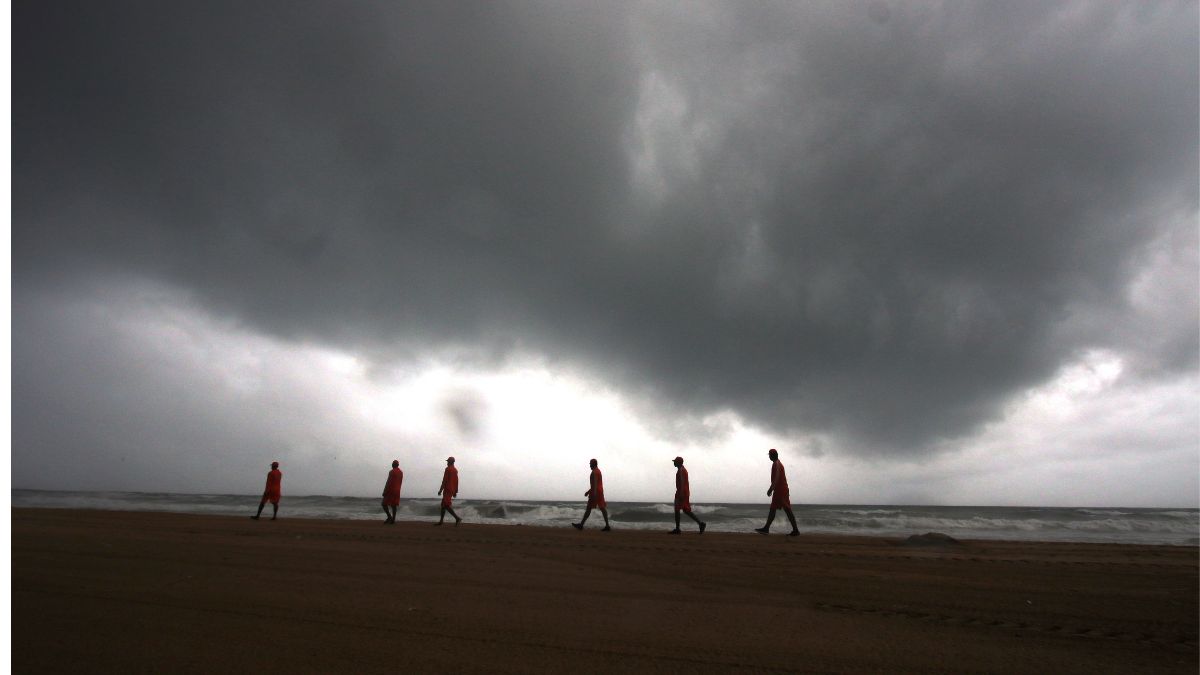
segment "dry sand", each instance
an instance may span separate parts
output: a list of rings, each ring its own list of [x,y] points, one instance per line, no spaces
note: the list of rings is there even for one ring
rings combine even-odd
[[[1196,547],[968,542],[961,546],[909,547],[894,539],[709,533],[672,536],[659,532],[502,526],[304,520],[254,521],[244,518],[153,513],[12,509],[12,672],[292,672],[726,672],[731,671],[1017,673],[1197,673],[1198,563]]]

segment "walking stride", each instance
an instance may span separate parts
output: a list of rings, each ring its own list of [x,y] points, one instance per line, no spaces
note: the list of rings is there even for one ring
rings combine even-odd
[[[755,529],[761,534],[767,535],[778,509],[783,509],[793,527],[788,536],[798,536],[799,532],[790,502],[789,489],[783,464],[778,458],[778,452],[774,449],[769,449],[768,456],[772,462],[771,479],[771,485],[766,494],[772,497],[769,513],[764,527]]]
[[[270,471],[268,472],[264,491],[256,515],[250,517],[258,521],[267,502],[271,503],[273,507],[273,514],[271,520],[277,519],[278,506],[281,495],[281,473],[278,468],[280,463],[272,461]]]
[[[451,456],[446,459],[447,464],[438,493],[442,497],[439,522],[434,525],[442,525],[447,511],[454,517],[456,527],[462,520],[452,508],[453,498],[457,496],[458,488],[458,473],[455,467],[455,458]]]
[[[606,502],[604,496],[603,478],[596,459],[590,459],[591,472],[590,477],[590,488],[585,494],[588,499],[584,514],[580,522],[571,524],[578,530],[582,530],[592,510],[599,509],[605,519],[605,526],[602,531],[611,531]]]
[[[398,460],[393,460],[391,469],[386,480],[382,495],[382,507],[386,515],[385,524],[395,524],[396,514],[399,503],[404,474],[400,468]]]
[[[700,534],[704,533],[707,524],[696,517],[692,512],[690,501],[690,487],[687,469],[683,467],[684,461],[682,457],[677,456],[672,462],[677,469],[675,482],[676,486],[674,501],[674,509],[675,529],[670,534],[680,534],[680,513],[682,512],[698,524]]]

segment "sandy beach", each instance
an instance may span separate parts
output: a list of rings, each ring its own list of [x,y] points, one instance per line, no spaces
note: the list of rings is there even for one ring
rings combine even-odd
[[[12,509],[12,672],[392,672],[709,672],[754,671],[868,673],[1196,673],[1198,668],[1199,578],[1197,548],[1090,544],[1041,544],[973,541],[957,546],[908,546],[901,539],[697,533],[671,536],[664,532],[498,526],[318,520],[254,521],[244,518],[153,513]]]

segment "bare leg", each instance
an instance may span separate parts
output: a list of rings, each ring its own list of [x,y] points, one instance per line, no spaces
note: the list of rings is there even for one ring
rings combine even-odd
[[[592,510],[591,506],[588,506],[585,508],[585,512],[580,522],[578,523],[574,523],[571,525],[578,530],[582,530],[584,525],[589,517]]]
[[[611,529],[609,522],[609,517],[606,508],[601,508],[600,510],[604,518],[605,522],[605,526],[601,531],[610,531]]]
[[[384,502],[381,502],[381,505],[386,517],[385,519],[385,523],[391,523],[393,519],[393,516],[388,505]]]
[[[278,504],[276,503],[272,503],[273,510],[272,519],[273,520],[277,520]]]
[[[452,507],[445,507],[445,511],[450,513],[455,519],[455,525],[457,526],[462,520],[462,518],[458,516]]]
[[[763,528],[756,528],[755,532],[756,531],[764,535],[768,534],[772,523],[776,515],[777,509],[771,508],[769,512],[766,523]]]
[[[267,502],[265,498],[260,502],[256,515],[250,517],[258,521],[264,508]]]
[[[680,534],[680,509],[675,509],[674,514],[675,528],[669,534]]]
[[[698,519],[692,512],[683,512],[696,523],[700,528],[702,534],[707,524]],[[677,530],[678,528],[678,513],[677,515]]]
[[[794,514],[790,507],[784,507],[785,513],[789,521],[792,526],[792,530],[789,534],[789,536],[798,536],[799,532]]]

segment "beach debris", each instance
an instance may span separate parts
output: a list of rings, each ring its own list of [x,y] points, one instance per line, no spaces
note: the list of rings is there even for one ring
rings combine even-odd
[[[907,546],[956,546],[963,545],[959,541],[943,533],[931,532],[923,534],[910,536],[903,544]]]

